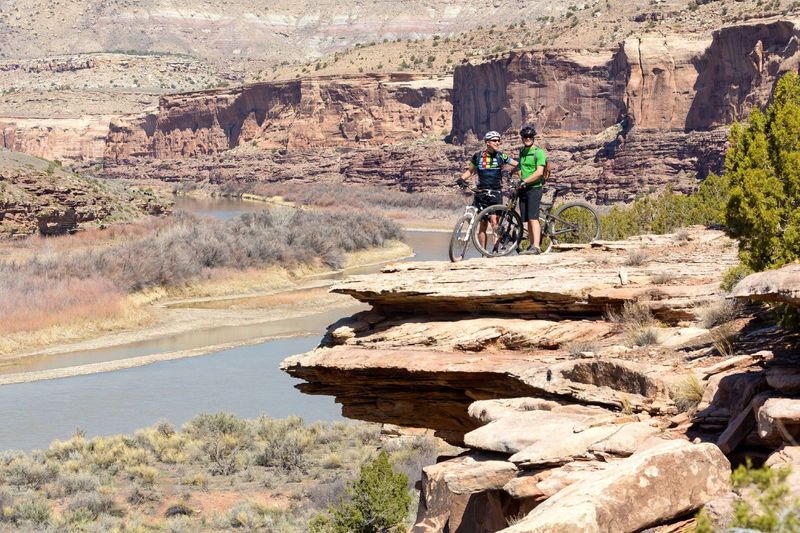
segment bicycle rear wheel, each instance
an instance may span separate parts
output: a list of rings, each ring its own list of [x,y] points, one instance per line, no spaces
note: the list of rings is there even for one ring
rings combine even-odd
[[[507,255],[519,247],[523,232],[521,219],[518,213],[502,205],[493,205],[483,210],[478,214],[473,227],[472,236],[472,243],[482,255],[490,257],[498,257]],[[480,224],[484,220],[486,224],[486,236],[485,245],[480,244]],[[493,227],[491,223],[491,217],[497,217],[497,224]]]
[[[449,246],[449,257],[451,262],[457,262],[463,260],[469,245],[471,236],[469,235],[470,224],[472,217],[467,215],[463,215],[456,223],[454,227]]]
[[[599,218],[595,210],[587,204],[582,202],[571,202],[560,207],[552,217],[549,234],[556,243],[573,244],[588,244],[600,237],[600,225]]]

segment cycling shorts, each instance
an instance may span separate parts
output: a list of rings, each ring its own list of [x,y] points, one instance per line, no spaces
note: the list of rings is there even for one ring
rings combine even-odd
[[[473,204],[478,210],[482,210],[492,205],[501,204],[502,202],[502,195],[500,190],[488,190],[487,191],[477,192],[475,194]]]
[[[543,190],[540,186],[536,188],[529,188],[520,195],[520,211],[523,221],[534,220],[538,219]]]

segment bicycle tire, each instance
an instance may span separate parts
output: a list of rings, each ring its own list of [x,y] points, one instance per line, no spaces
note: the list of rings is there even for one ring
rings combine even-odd
[[[513,251],[517,250],[522,239],[523,228],[521,219],[518,213],[503,205],[493,205],[484,209],[478,214],[474,223],[471,238],[474,246],[484,257],[499,257],[507,255]],[[492,243],[490,250],[481,245],[479,238],[481,220],[487,220],[487,232],[486,237],[487,245],[491,237]],[[498,215],[496,229],[492,228],[488,218],[492,215]]]
[[[471,236],[469,230],[472,217],[465,214],[459,218],[455,225],[451,236],[449,248],[449,257],[451,262],[457,262],[462,261],[470,244]]]
[[[552,222],[549,217],[544,218],[539,218],[540,228],[541,228],[540,247],[541,253],[544,254],[551,251],[554,243],[552,233]]]
[[[583,202],[570,202],[561,206],[551,218],[547,229],[551,240],[558,244],[588,244],[600,237],[600,223],[598,214],[590,205]]]

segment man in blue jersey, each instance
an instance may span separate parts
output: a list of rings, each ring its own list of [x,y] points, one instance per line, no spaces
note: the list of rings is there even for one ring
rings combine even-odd
[[[502,171],[505,166],[512,168],[517,166],[517,161],[499,150],[500,134],[495,131],[490,131],[485,134],[484,139],[486,146],[485,150],[477,152],[472,156],[469,166],[457,183],[465,183],[468,178],[477,172],[478,176],[477,185],[478,192],[476,192],[473,204],[479,211],[491,205],[499,204],[503,201],[501,192],[502,184]],[[486,248],[486,235],[487,223],[483,219],[479,225],[479,240],[482,247]],[[489,221],[493,228],[496,227],[497,217],[493,214]]]

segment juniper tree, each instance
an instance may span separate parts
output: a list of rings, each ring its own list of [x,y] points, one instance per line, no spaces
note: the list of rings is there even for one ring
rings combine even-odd
[[[786,73],[777,84],[773,101],[764,113],[755,108],[746,125],[734,124],[729,137],[730,147],[726,155],[726,174],[731,188],[726,210],[726,221],[730,234],[740,241],[740,258],[743,264],[756,271],[779,267],[800,257],[800,133],[800,77],[795,73]]]

